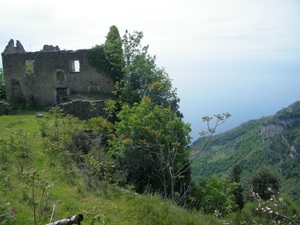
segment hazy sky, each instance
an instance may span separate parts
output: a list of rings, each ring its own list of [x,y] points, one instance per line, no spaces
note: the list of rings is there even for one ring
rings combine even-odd
[[[192,137],[197,138],[197,133],[205,128],[201,121],[202,115],[210,115],[229,111],[233,116],[219,131],[227,130],[251,119],[255,119],[270,115],[300,99],[300,0],[165,0],[139,1],[141,0],[97,1],[87,0],[83,1],[53,0],[49,1],[33,0],[20,1],[0,0],[0,48],[2,52],[10,39],[20,40],[26,51],[39,51],[44,44],[57,45],[62,49],[77,49],[88,48],[104,42],[110,26],[116,25],[122,36],[127,28],[131,33],[135,30],[143,31],[144,35],[143,43],[150,46],[149,53],[157,56],[157,66],[165,68],[173,82],[173,86],[178,88],[178,94],[181,99],[181,110],[185,117],[185,121],[192,124]]]

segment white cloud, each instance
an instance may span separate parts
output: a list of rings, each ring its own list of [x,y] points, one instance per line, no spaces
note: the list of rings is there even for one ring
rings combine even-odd
[[[226,1],[214,0],[197,0],[178,1],[170,0],[160,1],[156,0],[145,3],[136,0],[96,2],[89,0],[79,3],[72,1],[60,1],[56,0],[48,1],[29,0],[20,2],[3,0],[0,10],[0,29],[2,36],[0,40],[0,48],[4,49],[10,38],[19,39],[27,50],[40,50],[44,43],[58,45],[64,49],[88,48],[96,44],[103,43],[110,26],[115,24],[123,35],[125,29],[143,31],[145,35],[144,42],[153,46],[156,54],[164,54],[185,53],[200,59],[208,56],[212,58],[229,57],[257,57],[263,52],[264,56],[274,57],[274,51],[287,49],[300,48],[299,40],[300,34],[299,26],[296,21],[300,21],[299,10],[300,3],[295,0],[282,1],[265,0],[261,1],[231,0]]]

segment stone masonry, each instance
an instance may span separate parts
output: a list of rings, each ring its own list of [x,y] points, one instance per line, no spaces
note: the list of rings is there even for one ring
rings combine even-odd
[[[7,46],[2,54],[3,68],[5,83],[6,98],[9,103],[14,96],[22,96],[26,99],[29,95],[39,105],[43,107],[55,106],[61,103],[71,95],[81,93],[112,93],[114,86],[113,80],[105,76],[105,74],[98,73],[95,68],[89,65],[87,58],[87,49],[72,51],[74,50],[60,50],[58,46],[45,45],[43,50],[35,52],[26,52],[19,40],[14,47],[14,41],[10,40]]]
[[[0,101],[0,116],[3,115],[7,115],[11,114],[12,108],[11,110],[11,106],[7,103],[3,101]]]

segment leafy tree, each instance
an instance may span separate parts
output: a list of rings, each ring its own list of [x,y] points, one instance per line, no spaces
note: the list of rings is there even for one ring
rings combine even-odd
[[[118,160],[123,169],[127,172],[127,182],[133,184],[136,188],[138,192],[143,192],[147,189],[163,192],[166,198],[170,195],[173,200],[178,197],[183,193],[184,185],[190,182],[189,160],[190,148],[189,149],[190,139],[189,132],[190,130],[189,125],[185,124],[176,114],[172,112],[170,108],[154,105],[150,98],[144,97],[140,103],[134,103],[132,107],[127,104],[123,105],[122,109],[118,115],[119,122],[116,123],[116,136],[111,143],[112,147],[111,151]]]
[[[238,183],[240,180],[240,176],[242,172],[242,170],[240,166],[240,164],[235,164],[231,171],[228,179],[230,182],[234,182]]]
[[[280,181],[279,177],[270,170],[267,166],[263,165],[253,174],[253,175],[251,179],[252,187],[253,185],[253,192],[258,194],[263,200],[268,200],[273,195],[277,194],[279,190],[280,185]]]
[[[144,33],[135,31],[134,34],[130,34],[127,30],[123,38],[123,51],[125,63],[124,72],[124,76],[122,80],[115,85],[116,93],[121,104],[126,103],[132,105],[137,102],[139,102],[145,97],[149,97],[155,105],[167,107],[171,106],[173,111],[178,111],[178,106],[179,98],[177,97],[176,90],[172,88],[172,83],[165,70],[157,67],[155,63],[156,56],[153,57],[148,54],[148,50],[149,46],[142,46],[141,41]]]

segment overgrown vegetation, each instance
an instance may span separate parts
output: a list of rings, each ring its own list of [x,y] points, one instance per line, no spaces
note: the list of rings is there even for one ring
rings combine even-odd
[[[155,58],[149,55],[147,46],[141,46],[142,32],[126,33],[121,41],[117,27],[111,26],[105,44],[91,49],[90,62],[113,78],[116,85],[113,99],[106,101],[105,110],[105,117],[98,116],[87,120],[82,120],[66,115],[57,107],[42,115],[17,115],[0,117],[0,123],[3,128],[0,132],[0,176],[3,181],[0,186],[0,192],[5,196],[0,203],[0,222],[4,224],[43,224],[79,213],[84,214],[84,224],[239,224],[272,223],[273,221],[283,223],[297,223],[298,219],[290,214],[299,214],[292,204],[286,204],[272,217],[264,212],[258,213],[261,208],[255,205],[262,200],[266,206],[275,198],[279,200],[279,195],[274,193],[279,191],[278,178],[266,169],[254,174],[252,180],[246,181],[241,179],[242,168],[237,166],[233,168],[230,177],[226,179],[213,176],[205,180],[192,180],[192,163],[199,155],[204,153],[218,126],[222,125],[231,115],[228,113],[218,114],[213,117],[205,116],[201,119],[207,124],[207,131],[200,133],[202,137],[199,148],[191,148],[189,132],[191,127],[184,122],[178,106],[179,99],[166,72],[155,65]],[[262,185],[262,180],[268,180],[267,185]],[[91,101],[92,108],[96,105]]]
[[[5,100],[5,82],[4,77],[3,70],[4,69],[0,68],[0,100]]]
[[[129,186],[124,172],[118,171],[116,165],[117,161],[111,158],[106,144],[112,127],[99,118],[95,118],[87,122],[62,114],[58,109],[53,109],[51,113],[38,117],[34,115],[17,115],[0,117],[0,122],[4,129],[1,129],[1,170],[0,174],[1,178],[0,193],[7,197],[1,199],[1,222],[5,224],[24,224],[28,223],[39,224],[46,224],[50,219],[55,205],[54,221],[78,213],[83,213],[85,217],[84,224],[207,224],[235,223],[254,224],[254,222],[268,224],[270,215],[262,210],[263,205],[273,210],[278,209],[278,219],[289,221],[297,221],[297,209],[286,199],[274,194],[267,200],[263,200],[257,195],[251,196],[252,192],[246,192],[250,200],[239,213],[236,201],[235,192],[238,185],[235,181],[239,179],[223,180],[215,176],[209,180],[200,182],[193,186],[198,190],[193,192],[189,199],[182,204],[185,209],[177,207],[174,201],[170,202],[162,195],[150,193],[150,188],[141,194],[135,194],[133,186]],[[23,163],[23,173],[20,174],[18,155],[13,153],[18,142],[21,147],[19,153],[25,152],[28,158],[27,163]],[[271,220],[274,220],[277,214],[275,210]],[[20,144],[20,137],[26,137]],[[279,205],[271,207],[273,202]],[[91,128],[90,124],[95,124]],[[30,149],[30,154],[26,153]]]

